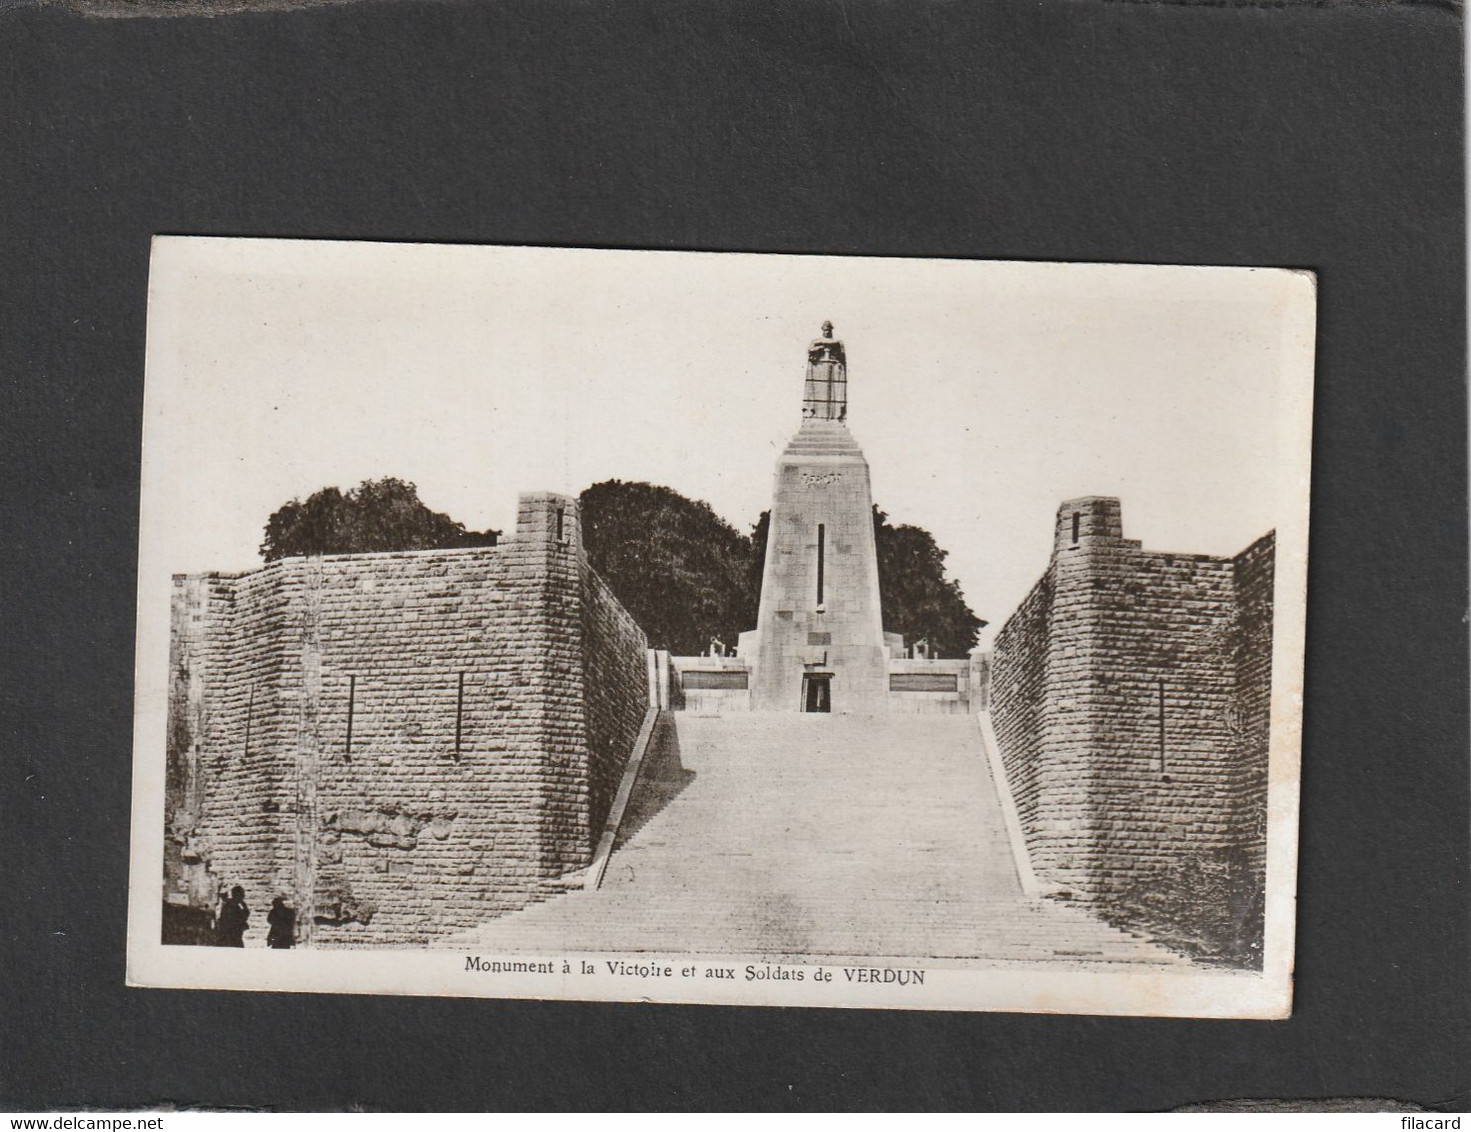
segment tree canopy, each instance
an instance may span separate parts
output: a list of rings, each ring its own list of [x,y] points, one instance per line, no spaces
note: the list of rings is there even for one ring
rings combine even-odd
[[[668,487],[611,480],[591,485],[580,498],[583,540],[591,563],[647,635],[651,646],[682,655],[700,655],[714,636],[733,646],[740,631],[755,627],[756,592],[750,585],[751,540],[720,518],[706,503],[689,499]]]
[[[957,582],[946,576],[945,562],[948,552],[938,547],[932,535],[924,529],[906,524],[890,526],[886,514],[874,505],[873,514],[884,630],[903,634],[908,645],[927,638],[933,656],[956,658],[966,657],[975,646],[984,623],[971,611]]]
[[[715,636],[733,647],[741,631],[755,628],[770,515],[764,511],[747,536],[723,520],[706,504],[659,485],[609,480],[589,486],[580,497],[583,539],[589,560],[656,647],[682,655],[699,655]],[[496,545],[498,530],[474,531],[421,503],[414,484],[391,477],[366,481],[346,492],[329,486],[302,500],[292,499],[269,517],[260,551],[267,561],[298,555],[378,552]],[[975,646],[982,623],[970,609],[957,583],[946,576],[944,552],[926,530],[909,525],[890,526],[887,515],[875,505],[873,515],[884,629],[903,634],[908,643],[928,638],[933,655],[962,658]]]
[[[493,530],[474,532],[445,514],[430,510],[419,498],[415,484],[391,477],[366,481],[344,493],[336,487],[322,488],[303,501],[293,498],[269,517],[260,551],[266,562],[292,556],[432,549],[496,545],[500,532]]]

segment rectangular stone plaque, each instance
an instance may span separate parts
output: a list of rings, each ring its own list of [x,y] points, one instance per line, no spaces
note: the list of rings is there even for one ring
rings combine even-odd
[[[681,674],[681,681],[685,690],[745,690],[748,686],[748,673],[743,670],[687,670]]]
[[[935,673],[908,672],[891,674],[889,686],[892,692],[955,692],[959,689],[957,675],[953,673]]]

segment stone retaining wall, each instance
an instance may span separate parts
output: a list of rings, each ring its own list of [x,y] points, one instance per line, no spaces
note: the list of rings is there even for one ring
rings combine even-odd
[[[299,910],[298,935],[315,943],[413,942],[475,924],[538,899],[555,878],[586,865],[649,699],[644,637],[583,557],[575,499],[551,495],[522,496],[515,536],[493,548],[288,559],[245,574],[176,578],[171,684],[166,888],[194,905],[207,904],[219,886],[243,885],[259,926],[272,896],[283,895]]]
[[[1260,961],[1260,867],[1263,862],[1273,536],[1264,537],[1234,559],[1148,551],[1124,537],[1118,500],[1094,497],[1065,502],[1059,512],[1050,568],[996,638],[991,700],[996,731],[1034,869],[1046,888],[1095,903],[1099,911],[1122,926],[1147,930],[1187,951],[1243,962]]]

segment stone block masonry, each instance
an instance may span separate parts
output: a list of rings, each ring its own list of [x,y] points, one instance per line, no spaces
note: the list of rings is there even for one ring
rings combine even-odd
[[[757,631],[752,635],[741,634],[740,652],[751,664],[751,706],[759,710],[802,710],[806,676],[830,681],[830,710],[840,713],[881,711],[887,692],[887,651],[882,625],[868,463],[845,425],[835,420],[806,420],[779,459],[763,573]]]
[[[1050,567],[996,638],[990,693],[993,721],[1034,870],[1045,888],[1092,903],[1099,913],[1124,928],[1146,931],[1192,954],[1253,966],[1260,963],[1271,647],[1273,535],[1266,535],[1234,558],[1155,552],[1123,537],[1121,509],[1117,499],[1090,497],[1065,502],[1059,510]]]
[[[289,559],[243,574],[175,578],[169,711],[166,888],[171,900],[208,908],[220,886],[243,885],[259,926],[272,896],[283,895],[298,909],[298,937],[317,945],[420,942],[524,906],[553,891],[557,878],[586,866],[649,700],[645,636],[585,561],[575,499],[542,493],[521,497],[516,534],[493,548]]]
[[[845,346],[832,336],[832,323],[823,323],[823,336],[809,345],[802,423],[778,459],[764,558],[756,629],[739,634],[739,668],[677,657],[674,664],[675,695],[691,711],[758,710],[870,715],[880,713],[965,713],[978,700],[976,674],[967,660],[942,660],[921,654],[905,659],[903,636],[884,631],[869,466],[847,424],[847,367]]]

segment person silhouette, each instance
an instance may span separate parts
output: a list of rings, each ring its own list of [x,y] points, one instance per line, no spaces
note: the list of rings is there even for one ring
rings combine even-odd
[[[221,908],[216,922],[217,946],[244,947],[243,937],[249,922],[249,910],[244,899],[244,888],[238,885],[230,891],[229,897],[222,899]]]
[[[296,912],[286,904],[284,897],[276,896],[267,915],[267,919],[270,926],[267,938],[267,946],[274,949],[290,949],[294,944]]]

